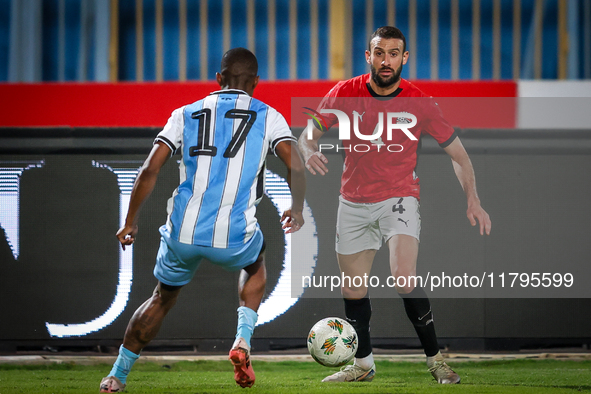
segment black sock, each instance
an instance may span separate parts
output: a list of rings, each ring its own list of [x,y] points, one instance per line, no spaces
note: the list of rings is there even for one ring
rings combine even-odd
[[[403,300],[406,312],[409,319],[413,325],[421,343],[425,353],[429,357],[436,355],[439,351],[439,347],[433,321],[433,317],[429,300],[424,290],[420,287],[415,287],[414,290],[407,294],[400,294]]]
[[[357,358],[362,358],[368,356],[372,351],[370,336],[370,320],[372,311],[371,308],[371,303],[369,298],[364,298],[362,299],[344,299],[345,307],[345,312],[347,320],[356,330],[358,338],[358,349],[356,355]]]

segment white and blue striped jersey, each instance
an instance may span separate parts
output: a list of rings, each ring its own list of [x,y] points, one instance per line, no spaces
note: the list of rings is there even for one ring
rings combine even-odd
[[[203,99],[175,110],[154,142],[164,142],[174,152],[178,149],[182,156],[180,163],[180,184],[169,200],[167,226],[172,238],[182,243],[221,248],[231,248],[241,246],[251,238],[258,226],[255,214],[257,205],[264,193],[265,161],[269,148],[274,152],[278,143],[285,140],[295,140],[284,117],[273,108],[239,90],[222,90],[212,93]]]

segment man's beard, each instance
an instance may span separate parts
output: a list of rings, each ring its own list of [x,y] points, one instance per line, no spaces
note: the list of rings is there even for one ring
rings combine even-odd
[[[393,72],[391,76],[387,78],[384,78],[380,76],[377,69],[371,64],[371,77],[378,87],[382,88],[386,88],[390,87],[396,83],[400,80],[401,73],[402,71],[403,65],[402,63],[397,70],[393,70]]]

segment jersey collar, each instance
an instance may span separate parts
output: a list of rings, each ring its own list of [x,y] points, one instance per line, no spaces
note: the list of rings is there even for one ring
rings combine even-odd
[[[237,89],[225,89],[216,91],[210,93],[210,95],[217,94],[242,94],[249,95],[245,91]]]
[[[378,94],[373,90],[369,81],[371,77],[371,74],[368,74],[368,78],[366,84],[367,89],[371,96],[376,98],[388,100],[389,99],[398,96],[402,91],[405,80],[401,78],[401,82],[399,86],[396,90],[391,93],[387,95],[380,95]]]

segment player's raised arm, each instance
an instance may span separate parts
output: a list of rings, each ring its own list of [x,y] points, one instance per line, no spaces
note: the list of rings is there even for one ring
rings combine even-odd
[[[287,177],[287,181],[291,191],[292,199],[292,203],[291,208],[283,213],[281,220],[284,223],[282,228],[287,229],[286,233],[292,233],[297,231],[303,226],[304,222],[302,213],[305,195],[306,185],[304,165],[296,145],[293,141],[281,141],[275,149],[276,154],[283,162],[286,166],[288,171]]]
[[[139,173],[135,181],[131,194],[129,206],[125,224],[116,234],[124,251],[126,245],[131,245],[135,240],[135,236],[138,230],[137,223],[142,205],[149,196],[153,190],[160,170],[171,154],[171,149],[165,144],[161,142],[156,142],[153,147],[149,155],[140,169]]]
[[[308,139],[306,131],[301,133],[298,142],[298,146],[304,158],[305,167],[314,175],[318,173],[323,176],[329,171],[325,164],[329,162],[327,159],[318,149],[318,141],[324,133],[316,128],[314,126],[312,135],[312,139]]]
[[[470,159],[459,138],[456,138],[451,144],[444,148],[447,154],[451,157],[454,170],[459,181],[466,195],[468,205],[467,212],[467,216],[472,226],[474,226],[478,223],[480,226],[480,234],[484,235],[485,232],[489,236],[491,229],[491,221],[489,215],[481,206],[480,200],[477,193],[474,170]]]

